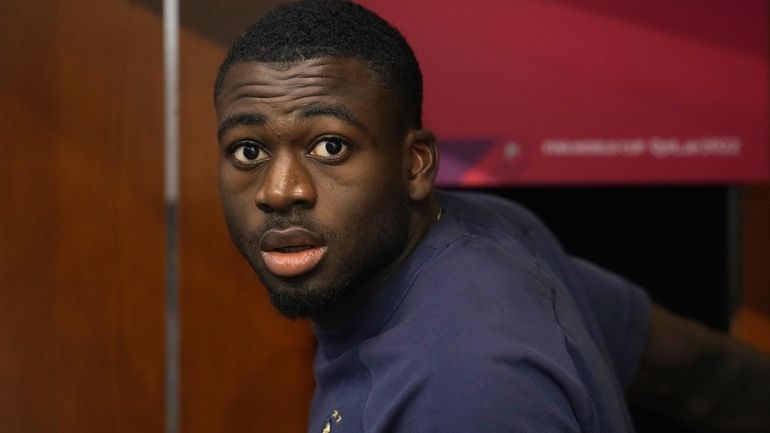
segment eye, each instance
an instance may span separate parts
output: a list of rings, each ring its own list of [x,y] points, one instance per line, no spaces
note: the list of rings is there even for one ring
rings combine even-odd
[[[341,137],[323,137],[315,143],[309,153],[311,155],[323,159],[331,159],[329,160],[339,159],[345,156],[350,150],[349,146]]]
[[[257,143],[249,141],[238,142],[235,147],[231,151],[232,156],[239,165],[253,165],[267,159],[269,156],[265,150],[260,147]]]

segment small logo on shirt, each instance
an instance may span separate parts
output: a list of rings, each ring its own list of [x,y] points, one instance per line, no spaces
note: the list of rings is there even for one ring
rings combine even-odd
[[[331,433],[333,430],[333,426],[340,423],[342,421],[342,417],[341,413],[338,409],[334,409],[329,416],[326,421],[323,428],[322,433]]]

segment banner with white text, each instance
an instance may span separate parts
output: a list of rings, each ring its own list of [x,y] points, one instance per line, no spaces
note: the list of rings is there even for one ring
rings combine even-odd
[[[460,1],[365,0],[361,1],[398,27],[411,43],[422,65],[425,83],[424,125],[438,133],[441,156],[440,186],[494,186],[528,184],[735,183],[766,181],[770,176],[770,158],[768,154],[768,2],[764,0],[661,0],[608,2],[599,0],[512,0]]]

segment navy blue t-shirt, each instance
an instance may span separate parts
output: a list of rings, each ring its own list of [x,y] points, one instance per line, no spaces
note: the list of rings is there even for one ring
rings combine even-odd
[[[589,263],[566,255],[548,230],[528,211],[509,201],[479,194],[438,192],[438,199],[445,212],[410,256],[390,275],[384,285],[349,324],[332,331],[315,330],[319,343],[314,366],[316,383],[308,429],[309,433],[374,432],[380,433],[523,432],[594,432],[617,433],[633,431],[623,392],[633,378],[647,337],[649,302],[645,294],[633,285]]]

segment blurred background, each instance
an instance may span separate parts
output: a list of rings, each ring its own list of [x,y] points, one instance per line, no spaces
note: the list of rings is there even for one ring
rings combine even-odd
[[[768,146],[768,1],[651,1],[547,0],[491,1],[482,8],[469,1],[376,2],[363,1],[403,31],[422,62],[426,84],[425,125],[438,131],[442,156],[441,186],[451,188],[479,189],[512,198],[530,207],[552,228],[568,250],[622,274],[647,288],[655,300],[686,316],[731,333],[770,353],[770,196]],[[0,384],[0,432],[161,432],[165,430],[166,223],[164,197],[163,14],[160,0],[6,0],[0,3]],[[179,387],[170,394],[179,401],[182,432],[303,432],[313,385],[311,367],[314,342],[306,322],[285,320],[272,310],[262,287],[229,241],[217,197],[215,120],[211,98],[215,72],[229,45],[248,24],[282,1],[181,0],[180,81],[179,313],[180,333]]]

